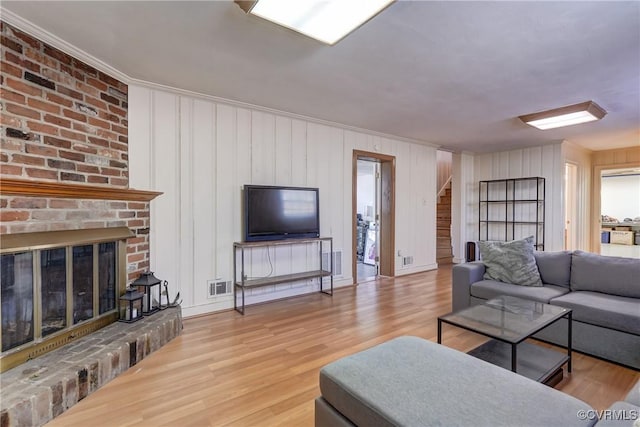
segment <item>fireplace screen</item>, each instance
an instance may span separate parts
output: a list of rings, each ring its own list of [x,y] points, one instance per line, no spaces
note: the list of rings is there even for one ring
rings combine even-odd
[[[1,301],[2,347],[3,352],[7,350],[34,340],[34,320],[33,303],[34,299],[33,288],[33,257],[31,252],[2,255],[0,259],[1,288],[0,297]]]
[[[117,294],[116,242],[47,249],[30,252],[1,255],[2,271],[1,282],[2,352],[6,351],[65,329],[69,326],[94,318],[97,310],[101,314],[114,311]],[[41,320],[39,328],[35,328],[36,316],[33,308],[36,304],[40,306],[39,316]],[[94,253],[96,249],[99,254],[97,267],[94,263]],[[97,277],[99,285],[97,290],[93,277]],[[34,265],[34,260],[39,258],[39,265]],[[94,295],[100,295],[99,301],[95,299]]]
[[[116,309],[117,286],[116,253],[116,242],[99,243],[99,269],[98,273],[99,289],[99,315]]]
[[[67,326],[66,317],[67,308],[66,275],[67,260],[65,247],[55,249],[41,251],[41,263],[40,267],[41,281],[42,335],[46,336],[63,329]]]
[[[86,245],[73,247],[73,308],[73,324],[89,319],[93,317],[93,245]]]

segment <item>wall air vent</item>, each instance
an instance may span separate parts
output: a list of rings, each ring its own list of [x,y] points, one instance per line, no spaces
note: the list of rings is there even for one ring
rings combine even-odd
[[[230,295],[232,292],[232,285],[231,281],[221,281],[211,280],[207,282],[208,294],[207,298],[213,298],[219,296],[226,295]]]
[[[334,276],[342,276],[342,250],[337,250],[332,253],[333,257],[333,270]],[[330,270],[329,257],[329,253],[325,251],[322,255],[322,269],[326,270]]]

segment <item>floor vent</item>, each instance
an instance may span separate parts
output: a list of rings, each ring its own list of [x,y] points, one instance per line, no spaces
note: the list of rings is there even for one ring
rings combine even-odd
[[[230,295],[232,292],[232,288],[231,281],[208,281],[208,298],[212,298],[217,296],[226,295]]]
[[[343,251],[339,250],[332,253],[333,257],[333,270],[334,276],[342,276],[342,252]],[[326,270],[330,270],[329,257],[329,253],[327,252],[322,254],[322,268]]]

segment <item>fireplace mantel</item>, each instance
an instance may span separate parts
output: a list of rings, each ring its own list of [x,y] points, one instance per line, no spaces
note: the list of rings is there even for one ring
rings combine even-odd
[[[150,201],[164,193],[160,192],[133,189],[127,188],[118,188],[88,185],[69,184],[62,182],[54,182],[32,181],[15,179],[0,177],[0,195],[28,196],[80,199],[93,199],[110,200],[133,201]]]

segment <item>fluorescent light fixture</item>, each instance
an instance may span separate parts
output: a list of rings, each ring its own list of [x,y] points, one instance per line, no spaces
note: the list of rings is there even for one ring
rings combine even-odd
[[[588,101],[581,103],[572,105],[545,111],[527,115],[519,116],[522,121],[539,129],[543,130],[578,124],[602,119],[607,113],[605,110],[592,101]]]
[[[334,44],[377,14],[395,0],[258,0],[252,4],[246,1],[236,1],[245,11],[283,26],[330,45]]]

